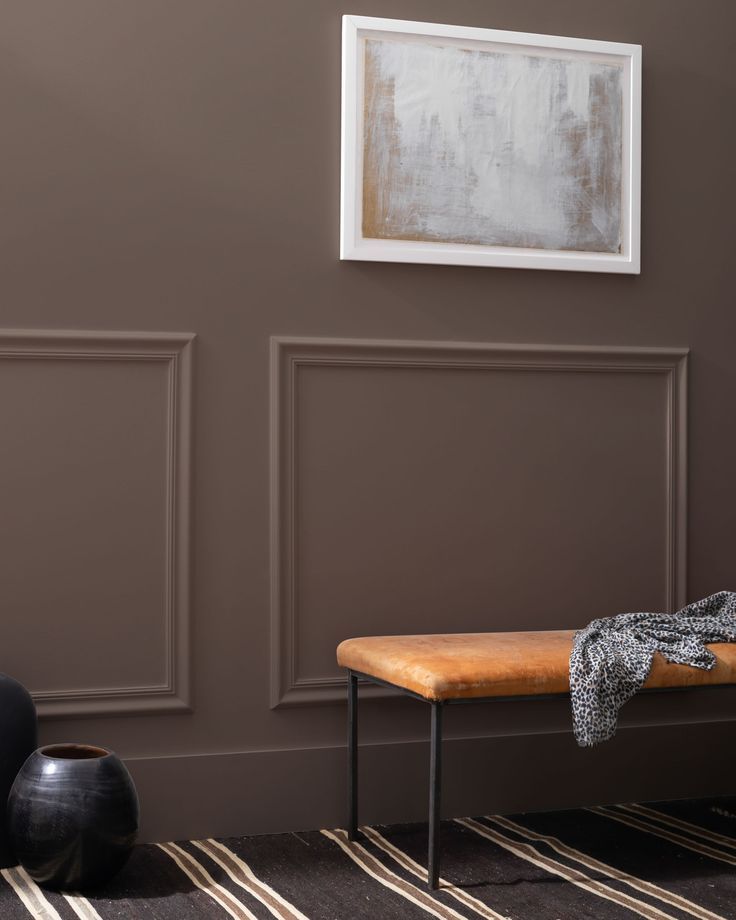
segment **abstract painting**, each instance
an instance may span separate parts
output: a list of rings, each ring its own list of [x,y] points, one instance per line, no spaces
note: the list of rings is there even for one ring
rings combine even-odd
[[[638,105],[634,105],[640,62],[640,47],[477,29],[347,17],[346,44],[343,109],[343,258],[638,272]]]

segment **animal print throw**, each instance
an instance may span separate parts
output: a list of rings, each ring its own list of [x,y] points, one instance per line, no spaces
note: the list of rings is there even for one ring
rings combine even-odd
[[[578,744],[583,747],[609,740],[616,732],[618,711],[643,685],[649,673],[655,651],[659,651],[669,662],[689,665],[708,670],[715,666],[715,655],[705,647],[706,643],[736,641],[736,593],[723,591],[684,607],[674,614],[628,613],[594,620],[584,629],[575,634],[569,667],[574,735]]]

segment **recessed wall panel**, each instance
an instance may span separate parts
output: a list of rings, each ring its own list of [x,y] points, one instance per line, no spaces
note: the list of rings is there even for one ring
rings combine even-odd
[[[130,340],[76,341],[63,335],[43,341],[0,335],[0,508],[0,581],[2,585],[3,669],[22,680],[33,692],[43,713],[61,710],[66,715],[90,710],[136,708],[176,697],[177,664],[185,681],[182,652],[186,645],[186,568],[186,510],[178,474],[186,479],[185,422],[188,373],[182,374],[181,350],[185,341]]]
[[[684,460],[676,434],[684,419],[678,399],[678,356],[623,351],[535,350],[429,345],[304,344],[294,341],[281,346],[280,458],[280,604],[277,625],[282,702],[324,698],[341,678],[334,660],[334,647],[344,638],[358,635],[575,628],[594,618],[631,610],[667,610],[679,602],[683,583],[678,572],[683,508],[678,493]]]

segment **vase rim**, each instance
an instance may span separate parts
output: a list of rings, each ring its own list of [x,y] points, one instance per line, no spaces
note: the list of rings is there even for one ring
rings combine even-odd
[[[42,756],[50,759],[59,760],[97,760],[111,756],[112,752],[99,746],[85,744],[71,743],[57,743],[40,747],[37,752]]]

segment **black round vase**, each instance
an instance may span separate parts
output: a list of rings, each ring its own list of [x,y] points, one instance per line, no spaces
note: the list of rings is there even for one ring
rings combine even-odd
[[[127,769],[114,753],[98,747],[73,744],[59,744],[40,748],[30,756],[21,769],[13,785],[8,802],[8,824],[11,843],[20,863],[38,885],[57,890],[78,890],[99,886],[112,877],[125,863],[133,847],[137,835],[139,810],[136,790]]]
[[[12,786],[18,772],[28,757],[37,746],[37,720],[35,708],[30,694],[19,682],[8,676],[0,673],[0,868],[5,868],[16,864],[9,837],[5,813],[5,806]]]

